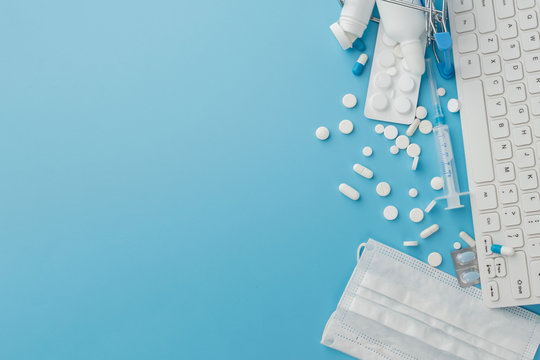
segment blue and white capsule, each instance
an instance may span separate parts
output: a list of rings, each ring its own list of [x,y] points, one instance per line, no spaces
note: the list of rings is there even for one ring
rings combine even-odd
[[[494,244],[491,247],[491,251],[494,253],[500,254],[506,256],[512,256],[515,254],[515,250],[512,247]]]
[[[364,53],[359,56],[359,57],[352,70],[352,71],[355,76],[359,76],[363,71],[366,64],[368,60],[368,58],[367,54]]]

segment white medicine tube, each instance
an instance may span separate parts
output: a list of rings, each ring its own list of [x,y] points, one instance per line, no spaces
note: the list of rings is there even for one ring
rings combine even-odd
[[[334,23],[330,28],[344,50],[353,47],[353,43],[357,38],[361,38],[368,25],[374,6],[375,0],[345,0],[338,23]]]

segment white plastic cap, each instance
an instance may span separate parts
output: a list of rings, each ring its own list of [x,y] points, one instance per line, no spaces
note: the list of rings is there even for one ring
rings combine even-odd
[[[400,44],[401,51],[406,62],[409,71],[417,75],[422,75],[425,71],[425,59],[424,61],[425,48],[419,39],[414,39],[414,40],[402,42]]]
[[[346,50],[352,47],[353,43],[356,39],[355,36],[347,33],[338,22],[336,22],[330,26],[330,29],[336,38],[343,49],[344,50]]]

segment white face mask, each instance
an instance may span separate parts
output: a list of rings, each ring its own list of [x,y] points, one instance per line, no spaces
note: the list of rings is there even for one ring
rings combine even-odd
[[[535,314],[518,307],[499,309],[489,309],[482,304],[480,290],[474,287],[461,288],[455,278],[403,253],[370,239],[364,246],[363,252],[335,311],[326,325],[321,342],[322,344],[364,360],[377,359],[435,359],[439,360],[454,359],[501,359],[506,360],[528,359],[532,360],[540,342],[540,318]]]

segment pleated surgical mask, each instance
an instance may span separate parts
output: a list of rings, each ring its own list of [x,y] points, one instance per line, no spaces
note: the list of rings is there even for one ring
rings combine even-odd
[[[321,342],[322,344],[363,360],[380,359],[433,359],[444,360],[448,359],[493,360],[533,359],[540,342],[539,316],[520,307],[489,309],[482,304],[481,291],[474,287],[463,288],[459,286],[456,278],[403,253],[371,239],[362,245],[363,251],[336,309],[326,325]]]

